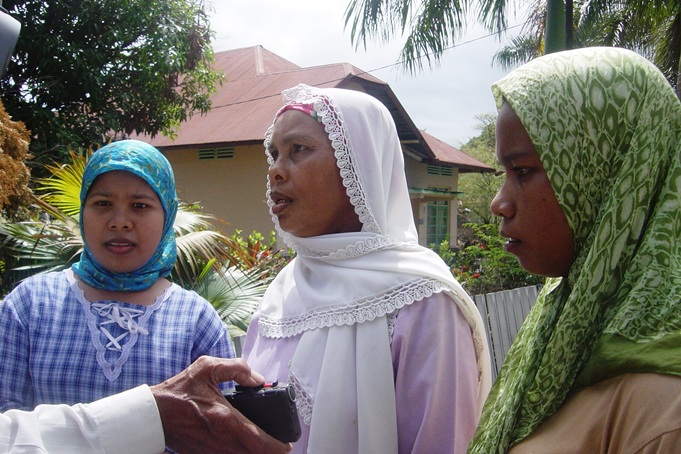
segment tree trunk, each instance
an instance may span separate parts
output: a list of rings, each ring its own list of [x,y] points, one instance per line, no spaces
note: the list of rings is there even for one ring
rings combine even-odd
[[[565,50],[566,48],[566,20],[564,0],[547,0],[547,13],[545,39],[545,54]]]

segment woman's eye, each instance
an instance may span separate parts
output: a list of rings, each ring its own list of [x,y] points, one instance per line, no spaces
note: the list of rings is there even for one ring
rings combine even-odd
[[[278,157],[279,154],[277,150],[271,150],[270,148],[269,152],[270,156],[274,162],[275,161],[276,161]]]
[[[528,174],[530,169],[526,167],[514,167],[512,170],[519,176],[521,177],[526,175]]]
[[[293,151],[296,152],[304,151],[307,147],[303,145],[297,144],[293,146]]]
[[[144,203],[138,202],[133,204],[133,208],[139,209],[143,209],[148,207],[148,205]]]

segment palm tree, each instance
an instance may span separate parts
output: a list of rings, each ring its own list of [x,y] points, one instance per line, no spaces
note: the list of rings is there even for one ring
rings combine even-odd
[[[602,0],[576,1],[572,31],[572,47],[607,46],[628,48],[637,52],[654,62],[667,78],[671,86],[676,88],[677,97],[681,98],[681,3],[676,0],[668,0],[615,2]],[[495,55],[494,60],[503,67],[508,69],[532,59],[544,53],[543,43],[547,27],[545,23],[546,7],[541,1],[533,5],[521,35],[513,39],[511,44],[505,46]]]
[[[393,39],[396,35],[408,33],[400,57],[407,70],[412,73],[422,69],[424,58],[430,66],[440,60],[444,51],[458,38],[462,36],[470,20],[474,18],[493,33],[501,34],[508,28],[508,10],[520,5],[509,5],[509,0],[484,0],[477,2],[470,0],[422,0],[418,2],[410,0],[350,0],[345,12],[345,24],[351,26],[351,39],[356,46],[366,46],[367,39],[375,35],[385,42]],[[565,17],[563,0],[545,0],[551,4],[558,5],[552,9]]]
[[[628,48],[642,54],[654,62],[667,77],[681,100],[681,2],[677,0],[576,0],[534,0],[528,9],[529,15],[521,36],[515,38],[495,56],[495,61],[505,67],[515,66],[543,54],[568,48],[591,46],[615,46]],[[507,13],[514,5],[506,0],[483,0],[478,3],[468,0],[424,0],[417,2],[410,0],[350,0],[345,13],[345,24],[351,26],[351,38],[356,46],[365,45],[369,37],[376,36],[387,42],[399,34],[408,33],[400,57],[407,71],[414,73],[422,69],[424,60],[431,66],[440,60],[444,52],[465,30],[468,21],[474,18],[492,32],[501,35],[508,26]]]
[[[202,213],[199,206],[180,202],[174,226],[178,253],[178,258],[170,279],[186,288],[192,288],[211,302],[234,334],[245,329],[259,299],[271,279],[270,262],[278,259],[275,254],[255,254],[246,246],[214,229],[212,216]],[[77,261],[83,248],[78,221],[80,206],[79,194],[82,175],[89,153],[79,154],[72,151],[70,164],[46,166],[52,177],[38,180],[37,192],[42,194],[33,198],[35,208],[33,218],[20,222],[11,222],[0,218],[0,257],[6,262],[2,284],[3,290],[9,290],[12,284],[33,274],[67,268]]]

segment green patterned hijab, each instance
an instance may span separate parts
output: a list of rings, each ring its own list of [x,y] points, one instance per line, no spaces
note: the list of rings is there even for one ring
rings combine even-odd
[[[560,407],[569,391],[626,372],[651,372],[681,375],[681,104],[658,68],[633,52],[614,48],[590,48],[547,55],[526,64],[492,86],[499,108],[505,99],[520,118],[535,146],[575,237],[575,260],[567,278],[549,279],[511,348],[484,407],[480,424],[468,451],[474,454],[502,453],[523,439]]]

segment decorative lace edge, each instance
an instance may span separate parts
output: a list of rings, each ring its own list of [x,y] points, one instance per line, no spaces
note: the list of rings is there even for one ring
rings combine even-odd
[[[299,415],[308,427],[311,423],[312,413],[313,409],[314,399],[309,394],[306,389],[304,389],[301,383],[295,377],[292,372],[289,372],[288,381],[289,385],[293,387],[296,396],[295,401],[297,410]],[[289,366],[289,371],[290,371],[290,364]]]
[[[73,290],[85,313],[87,323],[90,333],[91,341],[95,348],[97,361],[105,376],[111,383],[120,375],[123,366],[130,354],[132,347],[136,344],[140,331],[146,331],[147,321],[151,316],[163,303],[176,288],[174,285],[169,286],[156,300],[152,305],[146,306],[144,314],[139,316],[137,325],[140,329],[130,333],[131,338],[122,347],[120,356],[111,364],[105,357],[107,349],[102,343],[100,339],[101,331],[98,329],[96,316],[91,312],[91,302],[86,299],[83,291],[79,286],[71,270],[71,274],[67,276]]]
[[[297,246],[297,252],[299,256],[314,258],[325,258],[335,260],[340,260],[358,257],[373,252],[399,247],[403,249],[419,249],[419,244],[408,242],[397,242],[394,238],[384,235],[377,235],[356,242],[345,247],[332,252],[323,252],[313,251],[299,244]]]
[[[393,312],[415,302],[450,288],[445,283],[431,278],[419,278],[390,289],[378,295],[335,306],[321,308],[299,316],[280,319],[275,319],[262,315],[258,325],[259,334],[265,337],[274,338],[290,337],[310,330],[335,326],[350,325],[366,322]]]
[[[314,106],[323,124],[331,142],[346,192],[361,222],[363,231],[381,233],[381,230],[370,210],[357,167],[352,152],[352,145],[349,138],[346,134],[345,123],[342,113],[332,98],[306,90],[307,87],[300,85],[291,90],[293,98],[302,94],[311,96],[314,101]]]

